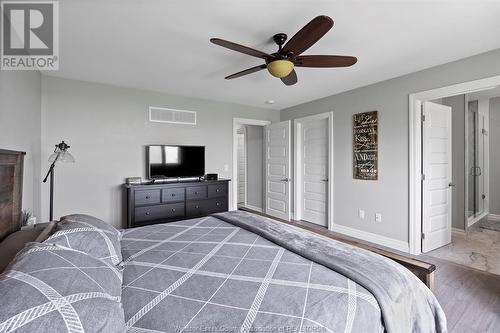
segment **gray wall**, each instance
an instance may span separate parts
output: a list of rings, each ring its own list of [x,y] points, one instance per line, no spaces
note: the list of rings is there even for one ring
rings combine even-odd
[[[490,99],[490,170],[490,192],[489,213],[491,214],[500,215],[500,97]]]
[[[334,173],[334,222],[338,224],[407,242],[408,238],[408,195],[409,191],[408,180],[409,158],[408,97],[409,93],[421,91],[492,76],[500,74],[500,49],[410,74],[289,108],[281,111],[281,119],[285,120],[330,111],[334,112]],[[352,179],[352,114],[372,110],[379,110],[379,181],[360,181]],[[365,221],[357,218],[357,208],[365,209],[366,213]],[[383,220],[379,223],[374,222],[374,214],[377,212],[381,213]]]
[[[443,98],[441,104],[452,107],[452,180],[455,186],[452,190],[452,227],[465,230],[465,108],[465,95],[459,95],[457,96]]]
[[[55,210],[56,217],[69,213],[78,212],[93,214],[117,226],[122,226],[124,221],[122,184],[125,177],[138,176],[145,177],[145,161],[144,146],[148,144],[181,144],[206,146],[206,173],[218,173],[222,177],[230,178],[232,167],[232,135],[233,117],[260,119],[274,121],[279,120],[279,111],[169,95],[158,93],[44,76],[42,80],[42,156],[49,156],[55,144],[65,139],[71,146],[70,150],[77,160],[75,164],[58,164],[56,172]],[[197,126],[154,123],[148,122],[148,109],[149,105],[198,111]],[[47,205],[48,191],[43,191],[42,196],[43,208]],[[224,164],[229,166],[228,171],[224,171]],[[47,212],[45,208],[42,215],[47,217]]]
[[[0,71],[0,149],[18,150],[26,152],[24,172],[23,195],[23,208],[31,211],[40,220],[40,191],[41,187],[40,172],[40,147],[41,131],[40,127],[41,115],[41,74],[37,71]]]
[[[264,186],[263,171],[264,167],[263,161],[264,151],[263,147],[264,143],[263,137],[264,131],[262,126],[246,125],[247,145],[247,200],[247,204],[259,208],[263,208]]]

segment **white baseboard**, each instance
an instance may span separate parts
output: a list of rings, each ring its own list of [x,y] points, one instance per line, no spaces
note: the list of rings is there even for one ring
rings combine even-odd
[[[260,207],[250,205],[246,204],[242,206],[244,206],[244,207],[249,209],[252,210],[262,213],[263,213],[263,209]]]
[[[393,249],[397,250],[402,252],[409,253],[409,243],[391,238],[360,230],[337,224],[332,224],[331,231],[348,236],[352,237],[372,243]]]
[[[500,222],[500,215],[496,214],[489,214],[488,216],[488,220],[491,221],[496,221]]]
[[[452,233],[460,235],[465,235],[465,230],[457,228],[452,227]]]
[[[477,223],[478,222],[486,217],[488,217],[488,213],[486,212],[478,216],[467,220],[467,226],[470,227]]]

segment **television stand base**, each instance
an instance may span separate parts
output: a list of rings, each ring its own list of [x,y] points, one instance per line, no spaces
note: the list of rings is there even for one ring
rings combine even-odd
[[[196,181],[188,181],[184,180],[171,183],[159,183],[136,185],[125,185],[125,189],[127,194],[127,228],[136,227],[152,224],[169,222],[209,215],[213,213],[228,211],[228,195],[229,191],[228,187],[229,179],[221,179],[214,181],[206,181],[196,178]]]

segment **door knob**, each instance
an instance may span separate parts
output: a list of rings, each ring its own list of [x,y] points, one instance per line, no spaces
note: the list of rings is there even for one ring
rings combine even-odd
[[[450,187],[454,187],[457,185],[454,183],[450,182],[448,186]]]
[[[326,182],[328,181],[328,178],[324,179],[322,179],[319,181]]]
[[[281,179],[280,181],[285,182],[289,182],[292,180],[289,178],[283,178],[285,179]]]

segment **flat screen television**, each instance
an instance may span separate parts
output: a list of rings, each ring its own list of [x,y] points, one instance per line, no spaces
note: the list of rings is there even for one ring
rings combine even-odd
[[[146,147],[147,163],[147,177],[151,179],[166,178],[191,177],[197,177],[205,175],[205,146],[186,146],[164,145],[151,145]]]

